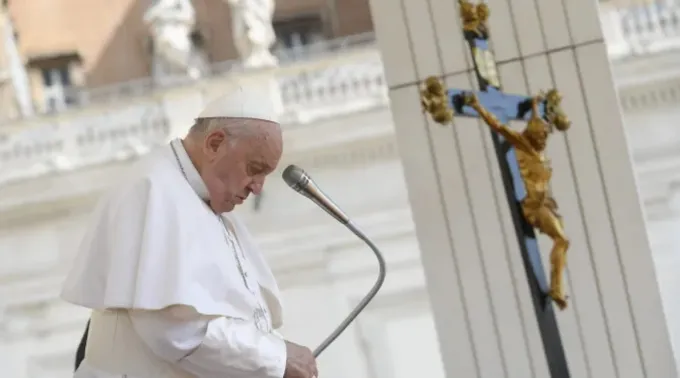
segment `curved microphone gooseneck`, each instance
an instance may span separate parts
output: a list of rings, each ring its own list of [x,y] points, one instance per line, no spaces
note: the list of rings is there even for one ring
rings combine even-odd
[[[386,263],[381,253],[372,241],[359,230],[342,210],[322,192],[307,173],[302,169],[294,165],[289,165],[284,171],[282,175],[283,179],[292,189],[310,199],[311,200],[345,226],[353,233],[367,244],[374,254],[378,262],[379,268],[379,274],[377,280],[370,290],[350,313],[330,335],[313,351],[313,355],[317,357],[333,342],[337,339],[365,308],[378,292],[383,284],[386,276]]]

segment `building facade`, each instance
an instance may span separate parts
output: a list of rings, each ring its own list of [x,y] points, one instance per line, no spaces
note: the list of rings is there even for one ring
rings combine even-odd
[[[280,100],[286,149],[281,166],[300,164],[382,249],[388,261],[389,273],[384,289],[363,315],[319,360],[324,377],[406,378],[418,375],[443,378],[444,374],[393,126],[381,58],[370,33],[372,28],[367,1],[278,1],[274,25],[281,49],[276,52],[281,66],[267,70],[233,70],[238,58],[230,33],[228,4],[217,0],[194,0],[198,31],[212,68],[206,76],[169,85],[153,85],[151,56],[145,48],[150,37],[141,20],[151,1],[68,0],[73,5],[57,7],[46,1],[9,1],[9,19],[18,31],[17,49],[24,58],[34,116],[25,116],[15,95],[0,99],[16,105],[8,121],[0,125],[0,293],[0,374],[4,377],[57,378],[71,376],[74,352],[88,316],[87,311],[65,304],[57,296],[97,197],[139,157],[185,133],[203,104],[231,87],[235,78],[272,87],[272,98]],[[680,100],[680,73],[674,67],[680,54],[674,43],[680,40],[679,8],[630,8],[611,2],[601,4],[601,12],[636,170],[665,309],[677,356],[680,362],[680,283],[676,273],[680,268],[678,186],[680,179],[680,133],[675,130],[677,104]],[[262,195],[238,209],[266,253],[283,290],[285,309],[284,335],[311,348],[320,342],[372,285],[377,271],[372,256],[365,246],[313,204],[286,187],[276,171]],[[45,77],[59,77],[67,70],[67,84],[77,88],[71,101],[63,90],[52,108],[45,93],[52,88]]]
[[[232,37],[232,9],[227,0],[141,0],[123,0],[114,2],[103,0],[27,1],[7,0],[4,11],[13,24],[19,52],[24,61],[29,79],[32,101],[37,110],[42,113],[58,111],[90,102],[112,86],[139,80],[141,85],[152,73],[154,51],[153,34],[144,19],[145,13],[156,4],[170,8],[188,2],[193,9],[193,22],[188,32],[191,42],[217,70],[220,63],[238,59],[238,53]],[[297,47],[372,31],[371,20],[367,0],[338,1],[334,0],[278,0],[271,21],[277,37],[273,50],[284,61],[296,58]],[[13,117],[12,112],[4,117]]]

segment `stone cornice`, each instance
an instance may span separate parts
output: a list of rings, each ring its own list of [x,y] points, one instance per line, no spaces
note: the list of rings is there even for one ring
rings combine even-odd
[[[654,110],[665,107],[676,107],[680,102],[680,76],[672,77],[660,78],[656,81],[651,81],[628,87],[619,89],[619,99],[622,109],[628,113],[647,111]]]
[[[668,163],[657,162],[656,169],[647,170],[643,169],[636,170],[637,181],[642,200],[644,210],[648,221],[662,220],[668,218],[680,216],[680,210],[674,202],[680,193],[680,159],[676,158],[674,159],[669,159]]]
[[[643,56],[635,56],[613,62],[612,67],[613,75],[616,79],[616,85],[620,88],[625,88],[642,84],[651,81],[656,81],[660,78],[676,77],[680,76],[680,70],[677,64],[678,59],[680,59],[680,51],[676,50],[670,50],[653,54],[647,54]]]
[[[636,112],[660,108],[666,106],[675,106],[680,103],[680,69],[676,63],[680,57],[680,51],[673,50],[656,54],[651,54],[640,57],[618,61],[612,64],[613,72],[621,106],[626,112]]]

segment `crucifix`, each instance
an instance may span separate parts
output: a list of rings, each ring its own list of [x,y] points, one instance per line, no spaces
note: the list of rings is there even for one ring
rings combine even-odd
[[[552,301],[562,310],[567,307],[567,299],[563,287],[563,275],[569,243],[564,231],[561,217],[557,211],[557,204],[550,192],[551,167],[543,155],[549,135],[555,130],[566,131],[570,126],[570,122],[560,107],[561,95],[554,89],[536,96],[506,94],[501,89],[493,56],[488,46],[489,34],[486,22],[489,16],[489,10],[486,4],[473,4],[466,0],[459,0],[464,35],[473,58],[474,69],[480,90],[476,92],[462,89],[445,89],[441,81],[435,77],[427,78],[421,91],[421,103],[424,111],[430,114],[434,121],[443,125],[450,124],[455,116],[481,118],[491,129],[491,135],[502,175],[504,187],[530,290],[534,309],[551,377],[556,378],[570,377],[566,358],[553,308]],[[550,260],[551,270],[550,285],[546,280],[534,228],[549,236],[553,242]],[[509,126],[509,121],[526,121],[526,128],[521,131],[515,131]]]

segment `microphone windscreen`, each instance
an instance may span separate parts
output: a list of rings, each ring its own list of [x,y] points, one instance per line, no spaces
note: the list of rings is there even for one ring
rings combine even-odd
[[[290,165],[283,171],[282,176],[283,180],[291,187],[296,190],[298,190],[305,180],[306,173],[303,169],[295,165]]]

